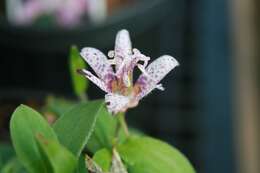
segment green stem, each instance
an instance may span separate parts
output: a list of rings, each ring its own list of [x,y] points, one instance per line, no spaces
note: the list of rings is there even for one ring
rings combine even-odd
[[[127,137],[129,136],[129,132],[127,124],[125,118],[125,114],[124,113],[120,113],[116,116],[118,116],[120,126],[121,126],[124,132]]]

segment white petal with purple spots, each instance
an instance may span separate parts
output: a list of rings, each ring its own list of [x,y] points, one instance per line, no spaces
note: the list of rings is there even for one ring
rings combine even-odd
[[[116,60],[116,68],[117,70],[120,66],[123,60],[128,57],[132,54],[132,44],[130,38],[129,32],[127,30],[123,29],[117,33],[115,44],[114,57]]]
[[[109,73],[110,75],[114,73],[112,68],[107,58],[102,52],[97,49],[88,47],[82,49],[80,54],[91,67],[95,72],[97,76],[107,84],[109,81],[107,77]]]
[[[79,73],[83,75],[87,78],[92,82],[95,84],[101,89],[106,92],[109,92],[110,90],[105,83],[98,78],[90,72],[89,71],[84,69],[82,69],[78,70]]]
[[[127,109],[128,105],[130,101],[129,97],[114,93],[109,93],[105,95],[105,102],[107,106],[109,112],[113,114],[118,114],[116,113],[121,112],[126,109]]]
[[[159,84],[158,86],[157,84],[173,69],[177,66],[179,65],[179,64],[176,59],[168,55],[165,55],[158,58],[149,65],[148,66],[145,70],[145,74],[144,72],[138,79],[136,83],[136,85],[139,85],[141,89],[141,92],[137,95],[138,99],[140,99],[147,95],[149,93],[154,89],[156,88],[163,89],[163,87]]]

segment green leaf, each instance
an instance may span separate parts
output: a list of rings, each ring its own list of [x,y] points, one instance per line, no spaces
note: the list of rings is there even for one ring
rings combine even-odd
[[[45,113],[49,113],[49,112],[54,114],[57,117],[59,117],[69,110],[74,106],[76,105],[76,102],[73,102],[73,101],[62,98],[60,98],[52,96],[48,96],[46,100],[46,104],[43,109],[44,114]]]
[[[97,119],[96,125],[94,129],[94,131],[87,145],[87,149],[91,152],[94,153],[103,148],[106,148],[111,149],[112,147],[116,129],[117,123],[117,117],[115,117],[108,113],[108,112],[104,105],[101,110]]]
[[[124,160],[127,165],[129,173],[158,173],[156,172],[165,173],[195,173],[194,169],[190,163],[183,154],[181,154],[178,150],[163,142],[159,140],[148,137],[131,137],[123,144],[118,146],[118,150],[122,159]]]
[[[112,154],[108,149],[104,148],[105,149],[102,149],[95,153],[94,157],[93,155],[93,160],[101,167],[103,171],[108,172],[110,170],[112,159]]]
[[[37,145],[36,136],[38,134],[42,134],[43,137],[49,140],[57,141],[57,138],[54,132],[47,122],[43,118],[40,114],[27,106],[21,105],[15,111],[12,116],[10,123],[10,129],[12,141],[17,155],[19,159],[24,166],[29,172],[34,173],[50,173],[46,170],[44,162],[42,160],[42,156]]]
[[[56,173],[72,173],[75,169],[77,164],[77,160],[75,156],[66,149],[66,148],[59,144],[59,142],[55,140],[46,140],[43,136],[39,135],[37,137],[37,141],[41,152],[44,157],[45,165],[49,165],[46,167],[50,167],[51,172],[50,170],[49,172]]]
[[[103,100],[95,100],[97,101],[92,101],[84,103],[77,105],[67,112],[57,120],[53,127],[58,137],[60,142],[66,147],[74,154],[78,157],[79,157],[81,152],[88,141],[94,129],[97,118],[100,113],[100,111],[104,104]]]
[[[76,95],[80,98],[84,97],[88,86],[88,80],[84,77],[83,76],[78,74],[77,71],[77,69],[85,69],[86,67],[86,65],[83,59],[82,59],[76,46],[72,46],[70,50],[70,70],[72,81],[74,91]]]
[[[123,143],[126,139],[127,138],[124,132],[124,130],[120,127],[118,134],[118,138],[117,139],[115,138],[116,134],[116,130],[118,123],[118,117],[114,116],[113,116],[108,112],[106,107],[104,106],[100,112],[100,116],[99,114],[96,124],[96,125],[89,141],[88,140],[87,148],[91,153],[95,153],[100,150],[104,148],[106,148],[110,150],[112,150],[113,145],[116,141],[117,144]],[[134,134],[139,136],[144,135],[142,132],[137,130],[138,129],[129,128],[129,130],[130,134]]]
[[[3,173],[26,173],[26,172],[19,161],[18,162],[17,158],[14,158],[10,159],[2,168],[1,166],[0,172]]]
[[[88,171],[86,167],[85,160],[84,156],[82,155],[79,157],[78,164],[77,168],[76,173],[88,173]]]

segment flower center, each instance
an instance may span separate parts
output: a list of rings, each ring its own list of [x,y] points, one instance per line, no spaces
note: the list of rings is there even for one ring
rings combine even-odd
[[[133,87],[131,83],[129,86],[126,86],[125,82],[124,82],[123,78],[117,78],[116,76],[116,79],[112,81],[111,85],[111,89],[113,93],[117,93],[121,95],[127,96],[131,95],[133,91]]]

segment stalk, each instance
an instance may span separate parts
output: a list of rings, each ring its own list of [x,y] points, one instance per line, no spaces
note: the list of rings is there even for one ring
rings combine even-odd
[[[129,132],[127,124],[125,118],[125,114],[123,113],[117,113],[119,114],[115,116],[118,116],[119,123],[124,132],[127,138],[129,136]]]

